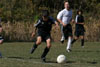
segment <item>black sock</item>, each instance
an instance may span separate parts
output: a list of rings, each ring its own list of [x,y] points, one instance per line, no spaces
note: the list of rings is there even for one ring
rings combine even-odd
[[[46,47],[44,50],[43,54],[42,54],[41,58],[45,58],[45,57],[49,51],[51,49]]]
[[[71,43],[72,44],[77,40],[75,39],[73,39]]]
[[[2,56],[1,51],[0,53],[0,59]]]
[[[31,54],[35,51],[38,45],[35,43],[32,48],[31,50]]]
[[[36,43],[32,46],[35,48],[37,48],[37,44]]]
[[[81,46],[84,46],[84,39],[81,39]]]

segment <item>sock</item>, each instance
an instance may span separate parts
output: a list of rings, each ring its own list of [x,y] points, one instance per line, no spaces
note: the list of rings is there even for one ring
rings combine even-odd
[[[71,49],[71,37],[68,38],[67,49]]]
[[[0,59],[2,56],[1,51],[0,53]]]
[[[65,40],[65,38],[63,34],[61,40],[61,41]]]
[[[46,47],[44,50],[43,54],[42,54],[41,58],[45,58],[45,57],[49,51],[51,49]]]
[[[84,39],[81,39],[81,46],[84,46]]]
[[[36,49],[38,45],[35,43],[32,48],[31,51],[32,54]]]
[[[77,40],[75,39],[73,39],[71,43],[72,44]]]

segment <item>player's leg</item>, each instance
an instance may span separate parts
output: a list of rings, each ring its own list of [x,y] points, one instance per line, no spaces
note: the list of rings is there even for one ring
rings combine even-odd
[[[69,53],[71,51],[71,47],[72,37],[72,27],[69,23],[69,26],[68,24],[66,30],[67,28],[67,32],[64,34],[68,35],[68,40],[66,49]]]
[[[69,53],[71,50],[71,45],[72,37],[70,36],[69,35],[68,40],[66,49]]]
[[[74,37],[71,43],[72,44],[77,41],[75,40],[78,40],[78,37],[76,35],[75,38]]]
[[[4,39],[3,38],[1,35],[2,31],[3,30],[1,24],[0,27],[0,44],[2,44]]]
[[[0,36],[0,44],[4,43],[3,42],[3,40]],[[2,55],[0,51],[0,58],[2,58]]]
[[[81,31],[80,33],[81,45],[84,49],[84,31]]]
[[[50,38],[46,40],[47,45],[46,48],[45,48],[43,53],[41,57],[42,61],[44,61],[45,63],[46,57],[46,56],[48,53],[50,49],[51,45],[51,39]]]
[[[38,45],[40,45],[42,41],[42,37],[40,35],[39,37],[38,35],[37,40],[34,44],[31,50],[31,54],[34,52]]]
[[[76,30],[75,33],[75,39],[74,37],[71,43],[72,45],[75,41],[76,43],[76,40],[78,40],[80,33],[80,32]]]
[[[60,41],[62,42],[60,43],[64,43],[65,38],[64,35],[63,29],[63,25],[61,25],[61,34],[62,36]]]
[[[0,40],[0,44],[2,44],[3,43],[3,39],[2,40]],[[1,39],[1,38],[0,38]]]
[[[0,58],[2,58],[2,55],[0,51]]]
[[[84,36],[80,36],[81,40],[81,45],[84,49]]]
[[[3,39],[0,39],[0,44],[4,43],[3,42]],[[0,51],[0,58],[2,58],[2,55]]]

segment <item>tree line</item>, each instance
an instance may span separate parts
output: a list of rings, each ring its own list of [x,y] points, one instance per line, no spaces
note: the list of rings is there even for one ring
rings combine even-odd
[[[31,34],[34,28],[33,24],[34,24],[37,19],[38,19],[41,14],[41,10],[47,9],[48,10],[49,10],[51,16],[55,17],[56,18],[58,12],[64,8],[64,6],[63,1],[65,0],[0,0],[0,18],[3,20],[0,20],[4,23],[1,23],[4,30],[3,34],[5,41],[33,41],[30,36],[31,36]],[[100,41],[100,22],[99,24],[100,20],[100,0],[69,0],[70,4],[74,14],[72,15],[77,15],[75,14],[77,10],[78,9],[82,9],[83,11],[83,12],[85,19],[85,29],[86,27],[85,40],[88,41]],[[53,27],[52,35],[53,39],[56,39],[53,41],[59,41],[60,37],[57,36],[60,36],[60,29],[56,30]],[[74,24],[73,26],[73,31],[74,29]],[[56,33],[56,37],[55,35]],[[74,17],[75,19],[75,16]]]
[[[57,16],[54,14],[58,14],[56,13],[65,7],[63,7],[63,1],[65,0],[0,0],[0,17],[3,19],[1,20],[6,22],[8,21],[12,22],[17,21],[24,21],[24,22],[28,21],[32,21],[37,19],[37,18],[40,14],[41,10],[46,9],[48,9],[52,15]],[[99,17],[98,14],[100,14],[100,0],[69,0],[71,7],[73,10],[82,9],[85,13],[90,15],[93,16],[95,15]]]

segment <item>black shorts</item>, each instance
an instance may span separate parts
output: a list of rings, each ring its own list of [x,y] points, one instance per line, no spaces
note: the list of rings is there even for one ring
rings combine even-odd
[[[0,25],[0,29],[2,26],[3,25]]]
[[[84,31],[75,31],[75,36],[79,37],[80,36],[84,36]]]
[[[37,36],[41,36],[42,37],[42,41],[45,41],[45,43],[47,39],[51,39],[51,37],[50,33],[49,33],[38,31]]]
[[[63,27],[63,29],[64,35],[66,39],[70,36],[72,36],[72,28],[71,24],[69,24],[65,27]]]
[[[0,34],[0,40],[4,40],[4,39]]]

